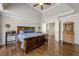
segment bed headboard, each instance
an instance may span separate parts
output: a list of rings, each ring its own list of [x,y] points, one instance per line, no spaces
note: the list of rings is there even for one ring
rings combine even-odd
[[[35,27],[29,27],[21,26],[17,26],[17,34],[19,34],[19,31],[24,30],[33,30],[35,33]]]

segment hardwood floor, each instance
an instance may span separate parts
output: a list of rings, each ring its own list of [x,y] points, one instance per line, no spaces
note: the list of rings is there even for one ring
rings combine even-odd
[[[47,44],[44,45],[32,51],[27,54],[20,50],[18,47],[14,46],[10,47],[12,46],[4,47],[0,48],[0,55],[3,56],[34,56],[39,55],[37,56],[45,55],[45,53],[47,50]]]
[[[79,45],[75,45],[65,44],[61,44],[60,42],[60,44],[54,40],[54,37],[48,37],[48,41],[49,40],[48,44],[44,44],[44,45],[40,47],[35,49],[27,54],[26,54],[19,49],[18,46],[14,45],[12,47],[12,45],[7,47],[5,46],[1,48],[0,49],[0,55],[3,56],[79,56]]]

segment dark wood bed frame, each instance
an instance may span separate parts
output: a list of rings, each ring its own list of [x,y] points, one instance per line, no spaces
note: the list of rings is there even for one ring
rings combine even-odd
[[[45,35],[41,35],[43,36],[40,36],[29,38],[26,39],[25,37],[24,42],[25,49],[22,50],[25,51],[27,53],[36,48],[39,47],[45,43]],[[33,27],[27,27],[21,26],[17,26],[17,34],[19,34],[19,31],[24,30],[31,30],[35,31],[35,28]],[[20,48],[22,47],[20,47],[21,43],[22,42],[18,41],[18,45]]]

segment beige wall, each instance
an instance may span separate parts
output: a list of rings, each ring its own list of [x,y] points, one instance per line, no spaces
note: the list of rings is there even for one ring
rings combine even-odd
[[[7,31],[7,27],[6,29],[5,24],[10,24],[11,26],[10,30],[16,30],[16,26],[30,26],[37,27],[35,29],[36,33],[38,30],[37,26],[38,28],[40,26],[40,22],[32,20],[33,19],[23,19],[17,18],[10,16],[6,15],[2,15],[1,17],[2,23],[2,44],[5,44],[5,32]]]
[[[31,26],[35,27],[35,31],[38,32],[39,31],[38,27],[39,27],[41,22],[41,18],[42,14],[41,13],[26,5],[26,3],[18,3],[20,4],[16,3],[11,3],[10,5],[9,3],[5,9],[1,11],[2,15],[0,15],[1,20],[0,18],[1,21],[0,25],[2,26],[0,28],[2,29],[0,31],[2,35],[2,44],[5,44],[5,32],[7,31],[7,27],[6,29],[5,24],[10,24],[11,26],[10,30],[16,30],[16,26]]]

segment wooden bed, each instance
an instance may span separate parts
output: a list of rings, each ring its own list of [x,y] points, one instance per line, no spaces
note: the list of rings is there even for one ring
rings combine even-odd
[[[36,48],[39,47],[45,43],[45,35],[43,35],[41,36],[33,37],[29,38],[25,38],[24,41],[24,45],[25,49],[22,50],[25,51],[27,53]],[[21,26],[17,26],[17,34],[19,34],[19,31],[24,30],[31,30],[35,31],[35,28],[33,27],[27,27]],[[22,47],[20,47],[21,43],[22,42],[18,41],[18,45],[20,48]]]

